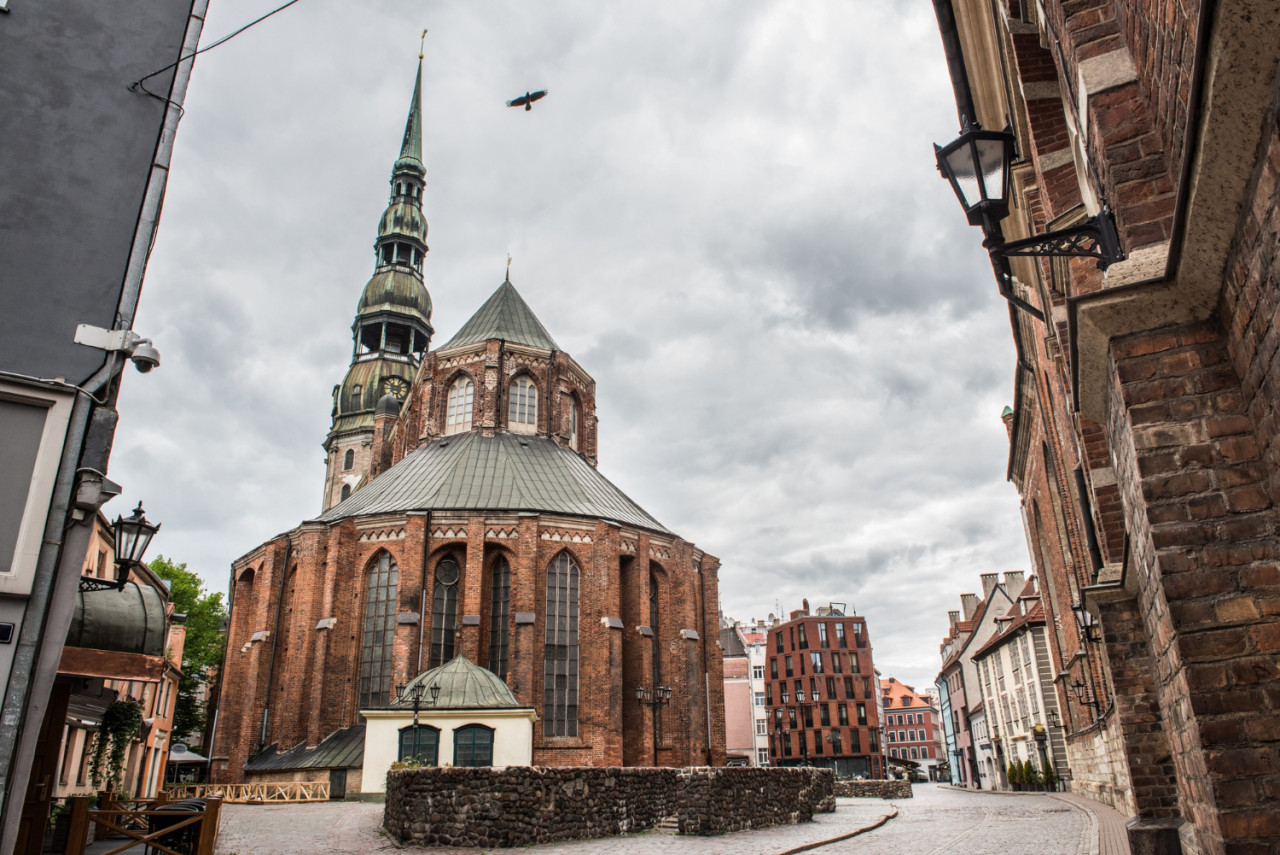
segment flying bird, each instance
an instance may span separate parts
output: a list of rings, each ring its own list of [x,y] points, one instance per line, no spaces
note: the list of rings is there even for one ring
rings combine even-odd
[[[531,111],[533,103],[549,94],[549,90],[540,90],[532,93],[526,92],[525,95],[506,102],[506,106],[511,107],[515,107],[524,106],[525,111]]]

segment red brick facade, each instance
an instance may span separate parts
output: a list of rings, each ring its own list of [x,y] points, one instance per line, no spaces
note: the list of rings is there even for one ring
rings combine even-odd
[[[770,766],[807,765],[833,767],[840,776],[884,777],[877,708],[878,685],[865,620],[858,615],[845,615],[837,609],[819,609],[817,615],[809,615],[807,601],[804,609],[792,613],[789,621],[769,629],[766,644],[765,700],[770,726]]]
[[[231,783],[256,774],[314,780],[331,767],[350,790],[359,789],[344,773],[360,765],[350,754],[307,753],[306,768],[269,767],[273,751],[310,747],[362,722],[360,710],[387,707],[397,686],[459,654],[502,675],[519,703],[537,710],[531,762],[547,766],[723,765],[725,761],[722,660],[719,644],[718,561],[664,528],[597,473],[596,383],[569,355],[561,351],[508,280],[445,347],[426,354],[431,306],[420,276],[427,226],[420,219],[419,107],[416,89],[403,151],[393,173],[392,201],[380,230],[377,271],[361,300],[352,368],[335,398],[323,513],[233,562],[230,623],[212,755],[212,778]],[[666,704],[642,703],[636,689],[663,686]]]
[[[1104,204],[1113,210],[1126,259],[1102,273],[1087,259],[1013,259],[1014,291],[1043,311],[1045,322],[1019,312],[1013,325],[1020,360],[1010,426],[1010,476],[1021,494],[1033,561],[1044,586],[1047,632],[1071,764],[1071,786],[1131,814],[1130,838],[1141,851],[1203,855],[1253,855],[1280,849],[1280,581],[1276,502],[1280,497],[1280,332],[1280,10],[1274,3],[1122,2],[1115,0],[1000,0],[997,13],[978,0],[937,0],[944,38],[964,59],[951,69],[960,107],[989,128],[1011,117],[1023,161],[1014,167],[1014,213],[1004,222],[1006,234],[1019,237],[1074,223]],[[1082,603],[1097,620],[1095,627],[1080,626],[1071,609]]]

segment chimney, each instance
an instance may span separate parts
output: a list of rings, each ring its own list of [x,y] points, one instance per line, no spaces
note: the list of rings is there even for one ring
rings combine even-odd
[[[802,610],[805,615],[809,615],[810,611],[809,601],[805,597],[802,601]]]
[[[1004,573],[1004,583],[1011,598],[1015,598],[1018,596],[1025,584],[1024,575],[1023,571],[1013,571]]]
[[[1012,408],[1007,405],[1002,412],[1001,419],[1005,426],[1009,439],[1012,440],[1012,433],[1014,417],[1014,412]]]
[[[954,635],[956,630],[956,625],[959,620],[959,611],[952,610],[948,612],[949,626],[951,635]]]
[[[989,600],[994,590],[998,584],[999,577],[999,573],[986,573],[980,575],[983,592],[984,590],[983,598]]]
[[[962,608],[965,622],[971,620],[976,612],[980,601],[976,594],[970,593],[961,594]]]

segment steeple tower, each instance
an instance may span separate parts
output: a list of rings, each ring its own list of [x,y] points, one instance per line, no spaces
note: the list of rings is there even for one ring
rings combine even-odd
[[[324,445],[327,452],[327,470],[322,509],[329,509],[361,486],[369,469],[376,410],[396,409],[405,400],[423,354],[430,348],[432,304],[422,276],[428,229],[421,205],[427,177],[422,154],[422,121],[421,102],[422,58],[421,54],[399,156],[392,167],[390,201],[380,220],[375,244],[375,270],[360,296],[353,327],[353,359],[342,383],[334,387],[333,423]],[[395,403],[389,401],[379,408],[379,401],[389,395]]]

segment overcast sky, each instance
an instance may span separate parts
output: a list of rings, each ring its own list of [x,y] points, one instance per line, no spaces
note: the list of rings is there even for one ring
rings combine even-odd
[[[947,143],[959,131],[932,5],[924,0],[799,0],[789,2],[346,2],[305,0],[196,60],[136,327],[162,351],[162,368],[126,378],[111,474],[126,490],[107,510],[113,514],[141,499],[164,528],[153,545],[226,590],[229,561],[319,512],[332,389],[349,365],[354,306],[373,268],[372,245],[404,127],[422,29],[428,26],[423,94],[429,252],[425,269],[438,345],[447,340],[501,282],[509,251],[514,283],[553,335],[598,381],[601,471],[663,523],[721,559],[722,610],[741,620],[837,600],[866,615],[880,671],[921,687],[932,684],[947,613],[986,571],[1028,570],[1015,490],[1004,479],[1008,441],[999,414],[1012,395],[1013,359],[1009,322],[979,241],[933,164],[931,142]],[[277,0],[212,0],[204,44],[277,6]],[[503,101],[538,87],[552,92],[530,112],[505,108]]]

